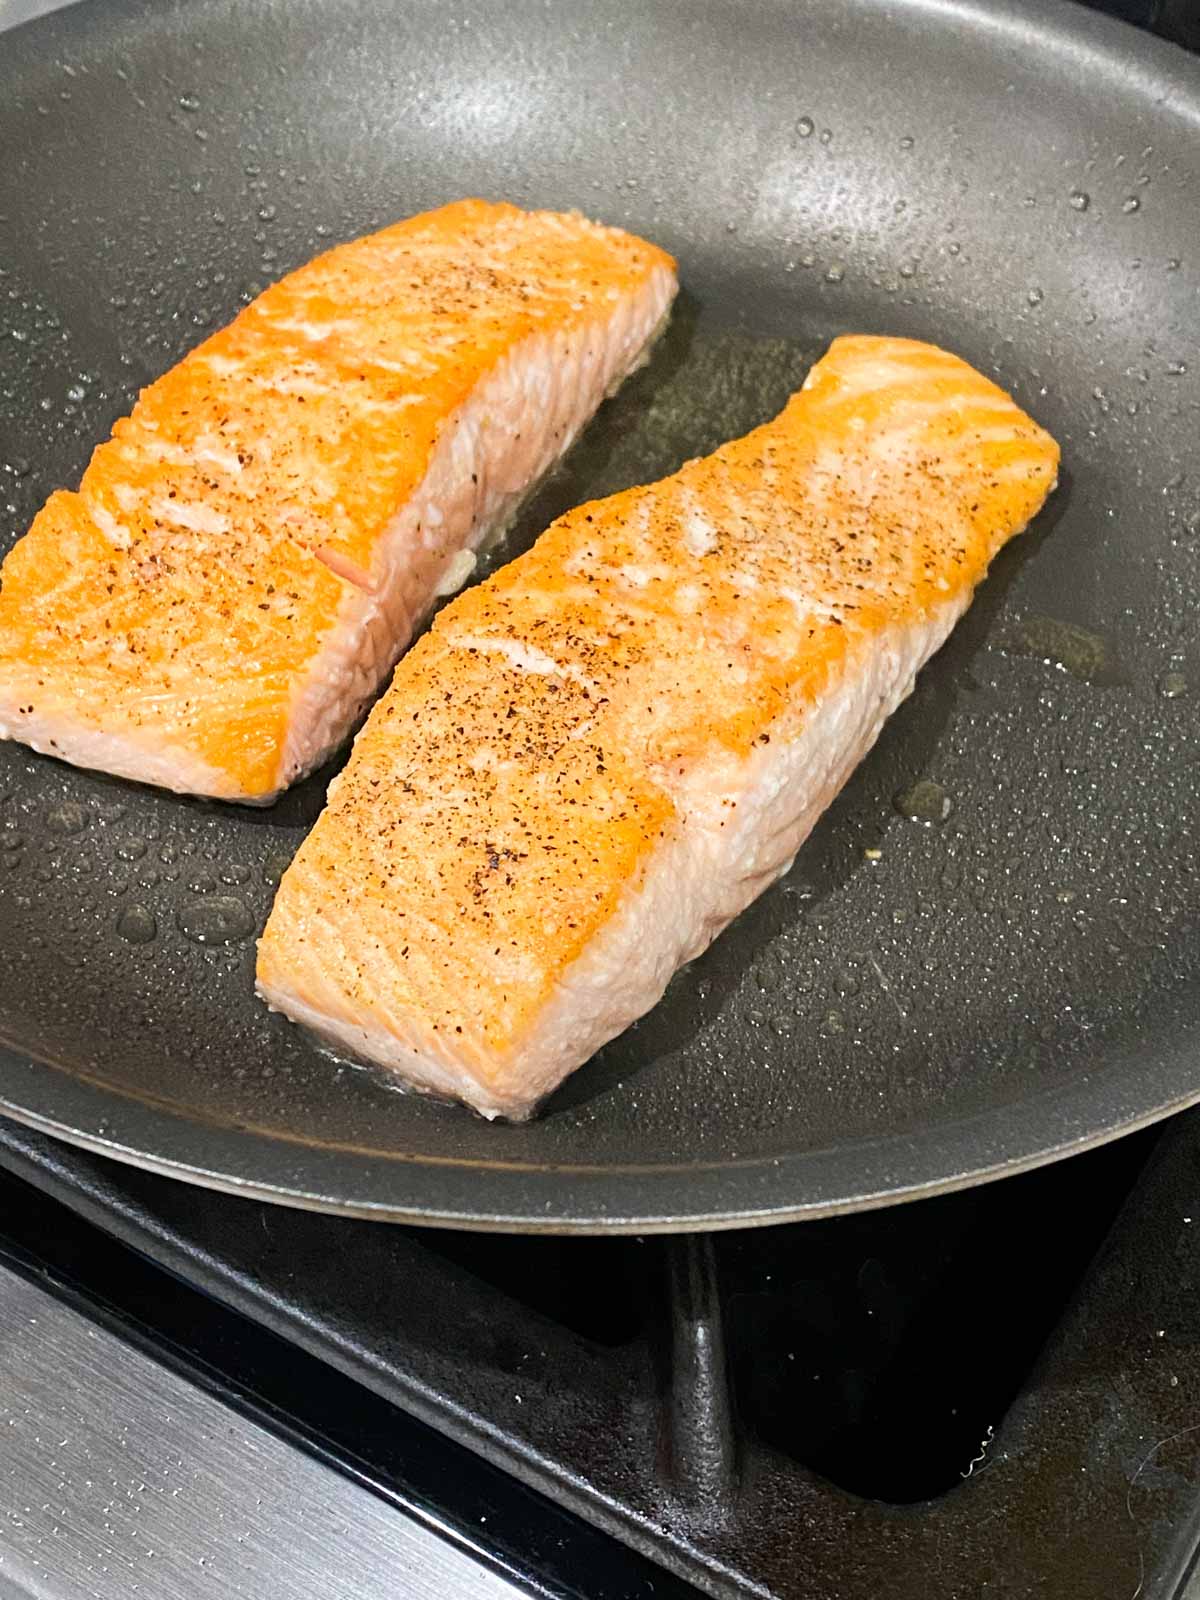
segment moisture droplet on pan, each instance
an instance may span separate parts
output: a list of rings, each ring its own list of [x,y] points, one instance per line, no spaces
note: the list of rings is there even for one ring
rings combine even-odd
[[[147,944],[154,940],[157,933],[157,918],[151,909],[139,904],[133,904],[123,910],[117,920],[117,931],[126,942],[136,945]]]

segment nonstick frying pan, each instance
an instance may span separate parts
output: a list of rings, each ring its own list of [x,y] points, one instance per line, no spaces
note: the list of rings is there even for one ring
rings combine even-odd
[[[133,393],[266,282],[333,241],[466,192],[581,209],[648,234],[679,255],[685,293],[653,363],[609,402],[501,552],[513,555],[570,503],[659,476],[774,413],[836,332],[883,330],[941,341],[996,376],[1063,441],[1065,473],[1047,513],[999,561],[969,614],[783,880],[677,980],[660,1006],[567,1083],[532,1125],[502,1126],[390,1089],[378,1075],[334,1061],[252,998],[253,943],[281,869],[320,809],[328,770],[262,813],[188,801],[67,768],[11,745],[0,748],[0,1106],[14,1116],[114,1156],[250,1195],[373,1216],[502,1229],[678,1229],[774,1221],[880,1203],[989,1178],[1111,1137],[1200,1099],[1200,883],[1197,879],[1200,525],[1200,69],[1183,52],[1064,4],[958,0],[555,0],[186,0],[93,0],[0,37],[0,509],[11,542],[52,487],[71,482]]]

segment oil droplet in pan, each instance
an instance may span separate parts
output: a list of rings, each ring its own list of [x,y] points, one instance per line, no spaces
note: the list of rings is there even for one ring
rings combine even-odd
[[[67,801],[53,809],[47,816],[47,826],[56,834],[71,835],[81,832],[86,825],[87,818],[84,809],[78,803]]]
[[[1000,647],[1006,654],[1036,658],[1084,682],[1113,685],[1125,682],[1111,647],[1103,636],[1079,625],[1040,615],[1031,615],[1012,626],[1000,640]]]
[[[244,940],[253,930],[254,920],[246,905],[234,895],[209,895],[184,905],[179,911],[177,917],[178,926],[185,936],[194,943],[205,945],[230,944]]]
[[[943,787],[932,780],[922,779],[897,794],[893,801],[896,810],[903,816],[924,826],[940,826],[950,817],[953,807],[952,800]]]
[[[264,883],[271,886],[277,885],[291,863],[295,852],[288,851],[273,853],[262,866],[262,878]]]

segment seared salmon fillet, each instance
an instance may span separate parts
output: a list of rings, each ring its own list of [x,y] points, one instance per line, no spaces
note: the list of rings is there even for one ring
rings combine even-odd
[[[839,338],[777,419],[660,482],[579,507],[549,527],[531,551],[452,603],[403,663],[364,727],[319,819],[283,879],[258,951],[258,990],[268,1002],[355,1055],[387,1066],[417,1087],[463,1100],[487,1116],[524,1117],[565,1076],[658,1000],[670,978],[781,872],[965,609],[997,550],[1031,520],[1056,482],[1058,446],[994,384],[953,355],[907,339]]]
[[[93,455],[77,492],[55,492],[3,564],[0,598],[0,733],[75,763],[201,795],[263,803],[319,762],[344,739],[436,597],[464,580],[474,549],[503,526],[519,499],[560,455],[608,391],[639,363],[677,287],[672,259],[634,236],[571,216],[467,199],[338,247],[276,283],[148,389]]]

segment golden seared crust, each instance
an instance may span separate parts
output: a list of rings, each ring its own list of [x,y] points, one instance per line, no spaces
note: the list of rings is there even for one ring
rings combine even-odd
[[[1058,446],[1000,390],[955,356],[909,340],[839,338],[779,418],[660,483],[577,508],[554,524],[528,553],[452,603],[398,668],[391,688],[372,713],[319,821],[285,877],[260,948],[260,985],[434,1056],[451,1055],[486,1084],[509,1067],[547,1002],[682,816],[698,777],[798,726],[844,667],[878,649],[905,624],[922,623],[967,599],[999,547],[1032,518],[1056,480]],[[721,805],[736,809],[736,790],[705,813],[719,829]]]
[[[642,241],[578,218],[468,199],[331,250],[273,286],[147,390],[94,454],[77,493],[56,492],[5,562],[0,597],[0,690],[18,735],[25,704],[123,739],[176,751],[224,776],[232,793],[267,797],[277,788],[294,693],[338,619],[347,585],[370,589],[381,535],[424,477],[441,431],[481,382],[523,339],[581,328],[607,316],[670,259]]]

